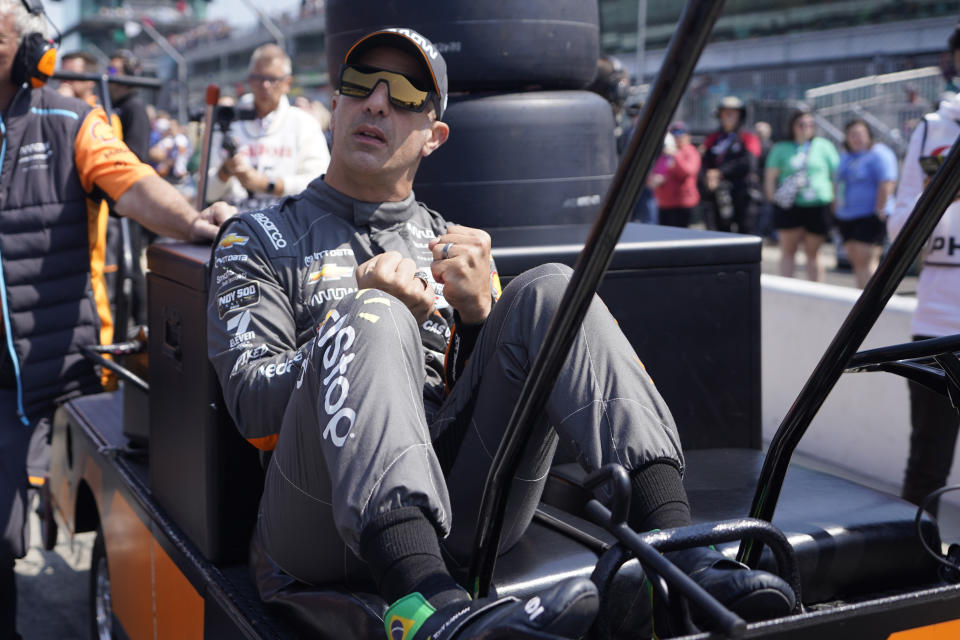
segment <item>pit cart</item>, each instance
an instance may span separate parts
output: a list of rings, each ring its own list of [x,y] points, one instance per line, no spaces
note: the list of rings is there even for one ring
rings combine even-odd
[[[764,456],[759,431],[759,238],[624,224],[668,122],[723,3],[690,0],[663,66],[676,72],[659,78],[596,224],[492,229],[494,254],[504,281],[535,264],[553,260],[576,265],[575,275],[530,374],[487,483],[472,565],[458,577],[476,593],[527,596],[571,575],[591,576],[601,592],[601,608],[590,638],[646,637],[650,634],[649,593],[654,592],[666,615],[656,621],[658,637],[831,638],[960,638],[960,590],[955,552],[945,557],[935,521],[902,500],[790,462],[795,445],[843,371],[882,370],[904,375],[960,400],[960,341],[954,337],[854,354],[960,184],[960,154],[952,152],[790,410]],[[224,409],[206,353],[205,324],[209,247],[162,243],[150,248],[148,369],[136,371],[133,344],[91,350],[89,354],[123,378],[122,390],[68,401],[55,418],[50,483],[52,513],[64,534],[97,531],[90,577],[91,633],[96,638],[381,638],[384,602],[362,585],[309,587],[290,580],[273,585],[261,602],[250,576],[246,550],[263,480],[259,457],[238,435]],[[498,549],[506,492],[526,436],[595,289],[604,298],[675,413],[689,461],[686,484],[696,525],[641,535],[627,529],[623,469],[608,467],[589,477],[570,465],[556,465],[531,528],[519,543],[501,556]],[[711,543],[784,577],[799,596],[797,609],[786,617],[746,624],[693,585],[657,552]],[[99,360],[105,352],[114,352],[120,361]]]

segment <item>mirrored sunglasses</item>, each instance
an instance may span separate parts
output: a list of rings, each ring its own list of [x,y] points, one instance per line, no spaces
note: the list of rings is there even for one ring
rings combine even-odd
[[[380,82],[386,83],[391,104],[401,109],[416,112],[422,111],[428,102],[433,92],[420,86],[420,82],[403,74],[358,64],[348,64],[341,67],[339,90],[342,95],[357,98],[365,98],[371,95]]]

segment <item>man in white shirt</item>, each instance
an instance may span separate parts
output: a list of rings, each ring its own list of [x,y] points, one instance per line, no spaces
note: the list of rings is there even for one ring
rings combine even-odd
[[[207,200],[224,200],[243,209],[257,208],[271,203],[280,197],[301,192],[311,180],[324,173],[329,162],[329,152],[318,122],[312,115],[290,104],[287,95],[292,83],[291,60],[278,45],[268,44],[256,49],[251,57],[248,80],[251,92],[242,96],[237,103],[237,112],[254,111],[255,119],[234,121],[228,133],[237,147],[232,154],[223,147],[223,136],[218,132],[214,133],[213,150],[220,153],[221,163],[213,162],[209,175]]]
[[[932,234],[923,258],[923,265],[917,284],[917,306],[911,325],[912,339],[917,340],[960,334],[960,201],[955,200],[946,210]],[[910,449],[901,496],[919,505],[927,495],[945,485],[952,466],[960,422],[957,412],[948,399],[910,380],[911,422]],[[926,115],[911,136],[904,162],[894,210],[887,220],[888,235],[893,239],[902,229],[927,183],[936,171],[960,133],[960,95],[948,94],[935,113]],[[938,504],[935,499],[927,509],[936,516]]]

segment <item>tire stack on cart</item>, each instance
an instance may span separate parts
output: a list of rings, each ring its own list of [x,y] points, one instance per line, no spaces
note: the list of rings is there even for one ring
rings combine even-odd
[[[484,228],[506,226],[587,223],[593,220],[617,166],[613,119],[610,106],[602,97],[582,89],[594,79],[599,51],[598,5],[596,0],[492,0],[480,2],[473,0],[328,0],[326,4],[326,52],[331,80],[334,84],[348,47],[363,34],[385,27],[406,26],[423,34],[437,46],[447,61],[450,97],[444,119],[451,127],[451,136],[445,145],[421,163],[414,187],[417,198],[455,223]]]

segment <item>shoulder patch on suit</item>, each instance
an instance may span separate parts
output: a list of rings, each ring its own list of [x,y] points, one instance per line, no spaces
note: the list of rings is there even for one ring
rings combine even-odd
[[[260,301],[260,286],[258,282],[254,281],[249,281],[217,294],[217,301],[219,317],[222,319],[228,314],[235,311],[257,305]]]
[[[276,213],[276,209],[256,211],[249,214],[252,219],[257,222],[264,232],[275,250],[279,250],[287,247],[287,241],[267,211]]]

